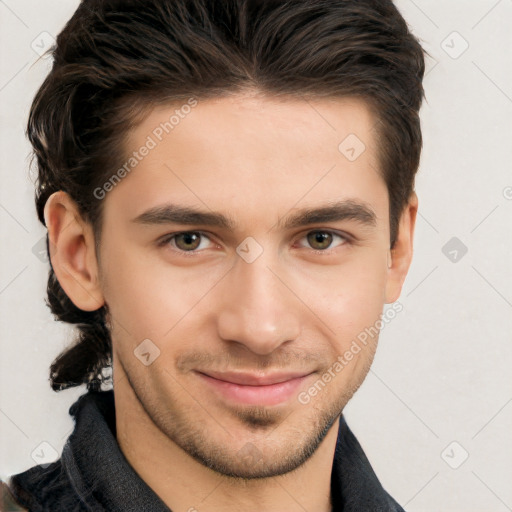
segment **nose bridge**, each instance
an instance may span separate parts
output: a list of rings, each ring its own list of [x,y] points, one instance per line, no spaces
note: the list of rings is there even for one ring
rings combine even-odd
[[[247,346],[251,351],[261,354],[267,354],[271,352],[284,342],[295,339],[300,331],[297,304],[294,303],[292,294],[280,280],[275,269],[279,267],[278,262],[278,257],[267,247],[256,259],[250,262],[242,256],[237,257],[228,279],[225,283],[223,303],[219,313],[218,322],[219,335],[224,339],[238,342]]]

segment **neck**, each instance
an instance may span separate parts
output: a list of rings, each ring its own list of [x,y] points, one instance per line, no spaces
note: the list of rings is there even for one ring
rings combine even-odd
[[[138,474],[169,508],[174,511],[198,512],[204,510],[212,512],[265,510],[271,512],[314,510],[320,512],[331,512],[331,473],[339,425],[339,418],[332,426],[318,448],[308,460],[294,471],[275,477],[248,480],[231,478],[213,471],[194,459],[161,431],[148,415],[137,398],[127,379],[114,379],[117,441],[125,457]]]

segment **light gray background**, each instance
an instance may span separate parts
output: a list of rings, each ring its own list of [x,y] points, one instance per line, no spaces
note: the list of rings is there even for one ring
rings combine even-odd
[[[400,299],[405,308],[383,331],[372,371],[345,411],[349,424],[360,441],[383,485],[408,511],[506,512],[512,510],[512,274],[510,270],[512,250],[512,79],[511,37],[512,0],[401,0],[396,3],[413,30],[430,54],[425,82],[427,101],[422,110],[424,148],[417,186],[420,204],[415,241],[415,257]],[[37,52],[47,48],[48,34],[57,35],[78,4],[77,0],[28,1],[0,0],[1,34],[0,92],[1,112],[1,157],[0,218],[2,249],[0,267],[1,358],[0,363],[0,478],[23,470],[39,462],[30,456],[36,449],[51,457],[51,444],[57,458],[73,425],[68,409],[85,388],[53,393],[48,384],[48,366],[72,338],[72,329],[54,322],[44,300],[48,264],[33,254],[45,231],[36,218],[24,129],[31,100],[49,68],[50,61],[39,59]],[[460,251],[461,242],[469,249],[466,255]],[[454,246],[443,247],[455,236]]]

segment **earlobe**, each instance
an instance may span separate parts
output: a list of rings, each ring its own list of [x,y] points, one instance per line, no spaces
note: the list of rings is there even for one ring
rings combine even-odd
[[[400,218],[397,236],[394,247],[388,253],[388,277],[386,287],[386,303],[390,303],[395,302],[399,297],[404,282],[412,260],[413,250],[413,240],[415,224],[418,207],[418,199],[416,193],[413,192],[406,207],[404,209]]]
[[[46,226],[48,230],[51,263],[59,283],[72,302],[80,309],[87,311],[95,311],[105,304],[98,277],[98,266],[96,258],[94,238],[92,227],[81,218],[76,204],[66,192],[59,191],[52,194],[45,204],[44,215]]]

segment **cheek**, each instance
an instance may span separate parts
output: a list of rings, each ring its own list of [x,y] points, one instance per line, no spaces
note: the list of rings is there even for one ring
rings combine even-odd
[[[321,393],[323,400],[345,405],[365,379],[374,357],[380,332],[378,327],[384,304],[385,271],[378,271],[382,266],[367,267],[373,269],[370,274],[363,266],[359,267],[354,265],[348,273],[340,273],[339,278],[332,282],[332,288],[315,299],[318,306],[314,311],[328,328],[323,327],[324,337],[324,350],[329,353],[329,363],[322,371],[320,377],[323,381],[330,383],[326,385],[327,393]]]
[[[307,283],[303,281],[302,286],[304,301],[318,317],[317,325],[323,326],[323,331],[331,346],[333,353],[338,354],[343,353],[361,334],[376,324],[382,313],[385,300],[386,268],[385,261],[374,256],[362,258],[357,262],[353,262],[316,279],[308,279]],[[316,284],[314,288],[311,287],[313,280]],[[309,287],[310,293],[305,293]],[[317,290],[311,294],[311,289]],[[373,341],[378,340],[375,335]]]
[[[155,264],[155,258],[150,259],[141,251],[132,250],[116,254],[113,250],[103,268],[104,277],[103,281],[105,298],[113,319],[113,323],[117,322],[121,327],[120,331],[123,338],[128,335],[135,341],[147,338],[162,341],[167,333],[189,316],[194,316],[194,311],[222,275],[215,271],[205,273],[171,266],[162,260],[162,264]]]
[[[111,315],[114,326],[118,323],[120,335],[124,338],[128,337],[134,343],[146,338],[152,339],[156,334],[152,327],[165,319],[158,316],[164,310],[172,313],[172,309],[161,302],[173,297],[171,293],[164,294],[164,283],[154,278],[158,276],[157,268],[145,263],[143,255],[137,256],[136,252],[127,250],[123,251],[112,250],[109,252],[105,246],[105,254],[109,254],[102,265],[103,273],[102,283],[106,302]],[[168,322],[172,322],[172,317],[168,317]]]

